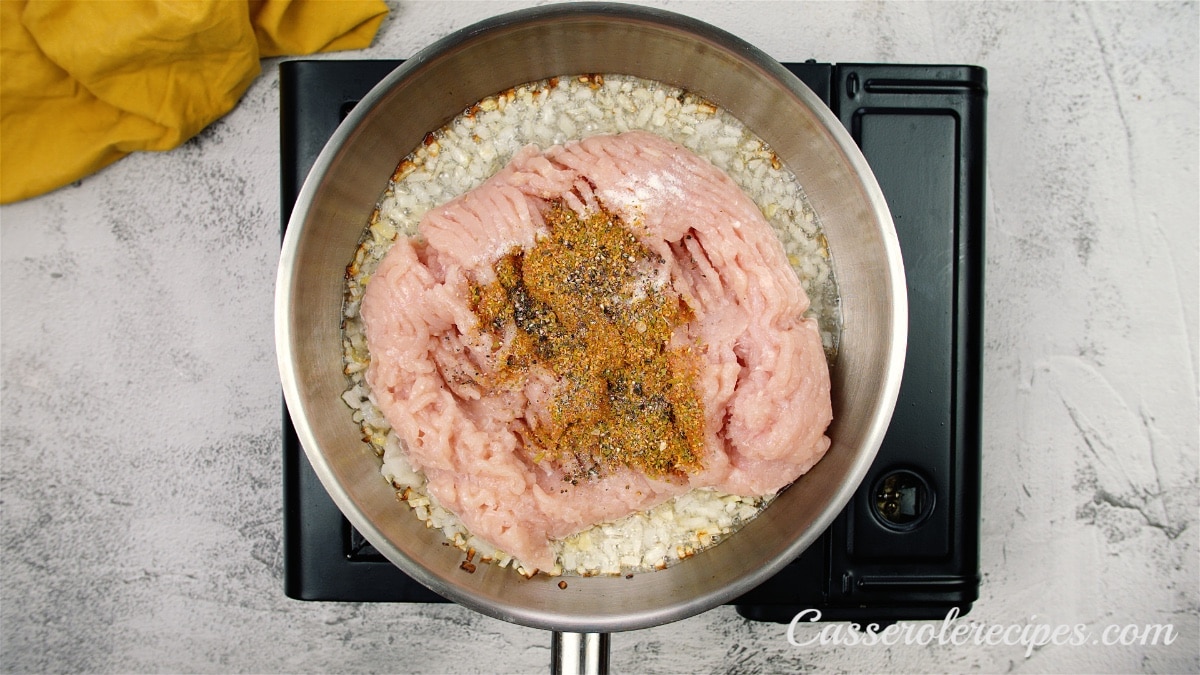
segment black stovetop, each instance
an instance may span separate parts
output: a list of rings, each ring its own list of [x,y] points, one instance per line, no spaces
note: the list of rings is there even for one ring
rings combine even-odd
[[[900,240],[909,292],[909,336],[905,368],[895,414],[877,457],[858,492],[829,529],[795,563],[733,603],[746,618],[787,622],[801,609],[820,609],[824,620],[888,621],[942,618],[953,606],[966,613],[979,594],[980,455],[986,72],[978,67],[809,63],[784,64],[823,99],[859,144],[887,199]],[[311,470],[285,411],[284,418],[284,583],[287,596],[310,600],[411,602],[446,602],[408,577],[373,549],[344,519]],[[295,61],[280,63],[282,190],[282,220],[286,228],[296,196],[317,155],[350,108],[399,61]]]

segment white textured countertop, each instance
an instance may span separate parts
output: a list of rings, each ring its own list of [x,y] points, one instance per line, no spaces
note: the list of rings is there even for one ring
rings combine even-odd
[[[894,646],[790,645],[785,626],[746,622],[727,606],[672,625],[613,636],[614,672],[906,671],[1197,671],[1198,657],[1198,244],[1198,4],[807,3],[654,3],[711,22],[786,60],[976,64],[989,72],[985,387],[981,598],[966,619],[989,627],[1064,626],[1099,639],[1110,626],[1169,624],[1177,637],[1171,645],[898,644]],[[282,594],[280,393],[273,345],[272,305],[279,222],[278,86],[273,59],[236,109],[175,152],[133,155],[71,187],[0,209],[3,398],[0,467],[0,668],[4,671],[245,671],[543,672],[549,663],[549,634],[487,618],[456,606],[305,603]],[[396,3],[373,48],[330,58],[404,58],[453,29],[526,3]]]

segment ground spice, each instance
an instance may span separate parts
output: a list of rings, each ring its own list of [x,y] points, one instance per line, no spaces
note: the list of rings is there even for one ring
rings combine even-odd
[[[560,203],[552,203],[544,215],[550,232],[529,250],[513,249],[494,264],[496,280],[486,285],[470,284],[470,305],[484,331],[492,335],[497,354],[497,383],[521,387],[531,368],[549,369],[558,382],[548,421],[532,431],[533,460],[566,460],[575,468],[566,478],[572,482],[598,477],[616,466],[627,466],[659,478],[699,470],[703,444],[704,414],[695,390],[696,364],[691,345],[670,347],[673,332],[692,318],[688,307],[668,288],[653,287],[653,271],[666,262],[641,244],[619,217],[603,209],[581,216]]]

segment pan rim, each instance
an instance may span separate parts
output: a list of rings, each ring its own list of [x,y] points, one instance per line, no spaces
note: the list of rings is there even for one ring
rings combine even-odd
[[[892,280],[890,300],[893,311],[889,326],[888,353],[884,360],[892,367],[879,397],[879,411],[864,434],[866,451],[860,454],[845,481],[808,530],[766,561],[758,572],[712,590],[655,608],[618,616],[594,616],[583,612],[525,608],[482,601],[476,595],[432,573],[391,543],[377,525],[361,511],[349,491],[337,479],[310,424],[307,406],[299,388],[303,373],[299,372],[293,340],[301,338],[292,331],[290,290],[300,270],[294,265],[307,217],[318,190],[337,155],[361,122],[391,89],[433,61],[497,31],[538,22],[608,20],[642,22],[684,31],[736,56],[777,82],[820,119],[854,174],[859,177],[871,212],[879,223],[892,223],[885,199],[864,157],[836,118],[812,92],[774,60],[742,40],[702,22],[667,11],[608,3],[576,3],[538,7],[504,14],[469,26],[438,40],[389,74],[350,114],[320,154],[299,195],[281,250],[275,301],[275,323],[277,354],[284,394],[305,453],[321,481],[347,519],[389,559],[416,580],[452,600],[493,617],[532,627],[583,632],[634,630],[682,619],[733,599],[778,571],[817,539],[843,509],[867,473],[885,433],[898,393],[907,335],[907,304],[899,246],[894,227],[883,228],[882,241]]]

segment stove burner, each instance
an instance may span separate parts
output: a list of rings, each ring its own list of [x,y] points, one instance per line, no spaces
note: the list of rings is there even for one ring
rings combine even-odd
[[[851,502],[818,541],[781,572],[734,602],[740,614],[750,619],[787,622],[802,609],[821,609],[822,619],[873,622],[943,618],[952,607],[965,614],[978,597],[979,524],[986,73],[978,67],[808,63],[786,65],[826,103],[859,144],[885,195],[895,222],[907,275],[910,329],[905,369],[895,413],[876,460]],[[289,598],[332,601],[445,602],[387,561],[343,518],[311,470],[285,411],[284,418],[284,587]],[[281,205],[284,228],[307,172],[343,117],[398,61],[295,61],[280,63]]]

